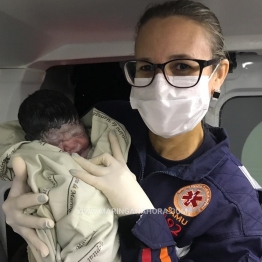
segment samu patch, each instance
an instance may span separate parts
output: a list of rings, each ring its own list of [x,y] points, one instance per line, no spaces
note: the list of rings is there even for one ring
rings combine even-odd
[[[209,187],[207,185],[203,184],[196,184],[192,185],[186,186],[178,190],[174,197],[174,204],[177,210],[182,214],[190,217],[194,217],[201,213],[208,205],[210,203],[211,199],[211,191]]]

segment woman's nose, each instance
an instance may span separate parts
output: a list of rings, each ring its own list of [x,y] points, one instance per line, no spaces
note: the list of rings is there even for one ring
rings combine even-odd
[[[163,74],[164,72],[161,68],[157,68],[155,72],[156,75],[160,73]]]

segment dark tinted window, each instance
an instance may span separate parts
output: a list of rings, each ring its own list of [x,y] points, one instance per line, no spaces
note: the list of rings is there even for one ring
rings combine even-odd
[[[87,64],[77,65],[72,65],[56,66],[49,68],[46,72],[46,77],[40,89],[51,89],[59,91],[68,96],[73,101],[80,116],[82,116],[91,109],[94,104],[101,101],[114,100],[129,100],[129,98],[131,87],[126,81],[121,67],[119,62],[110,62],[106,63]]]
[[[108,63],[92,64],[81,65],[75,66],[72,77],[75,82],[75,104],[78,111],[81,116],[89,110],[96,102],[110,100],[129,100],[130,90],[130,85],[126,81],[122,70],[118,62],[112,62]]]

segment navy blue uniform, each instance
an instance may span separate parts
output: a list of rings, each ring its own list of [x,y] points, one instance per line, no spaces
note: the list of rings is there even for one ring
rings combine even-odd
[[[170,262],[180,261],[209,262],[217,261],[222,262],[227,261],[232,262],[259,261],[262,256],[262,212],[259,200],[259,192],[255,189],[257,186],[240,162],[229,152],[227,136],[223,129],[205,126],[205,138],[203,144],[194,155],[183,161],[172,161],[161,159],[150,145],[148,137],[148,130],[140,116],[137,110],[132,110],[129,102],[120,101],[97,103],[96,108],[125,125],[131,136],[132,141],[127,164],[152,202],[156,210],[148,210],[147,214],[126,216],[119,219],[119,227],[122,262]]]

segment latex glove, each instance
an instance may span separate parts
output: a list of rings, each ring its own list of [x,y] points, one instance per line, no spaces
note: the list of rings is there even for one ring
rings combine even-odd
[[[49,253],[48,247],[39,239],[36,233],[35,228],[41,229],[54,228],[54,223],[51,219],[45,218],[41,218],[29,215],[23,213],[24,209],[36,206],[48,202],[48,197],[44,194],[37,194],[29,193],[31,190],[27,183],[27,170],[26,165],[23,159],[19,157],[15,157],[12,162],[13,169],[15,173],[15,176],[13,181],[12,186],[7,199],[2,206],[4,212],[6,216],[6,223],[12,227],[14,231],[23,237],[30,247],[32,251],[35,255],[38,261],[42,261],[37,258],[37,254],[36,250],[40,253],[42,257],[46,257]]]
[[[107,153],[101,155],[92,159],[87,160],[75,154],[72,155],[74,160],[87,172],[73,169],[69,172],[74,176],[93,186],[101,191],[108,198],[109,202],[119,216],[122,216],[130,214],[137,214],[141,213],[145,210],[154,208],[151,202],[136,180],[135,176],[128,168],[123,157],[117,138],[114,132],[110,131],[109,134],[109,139],[113,156]]]

